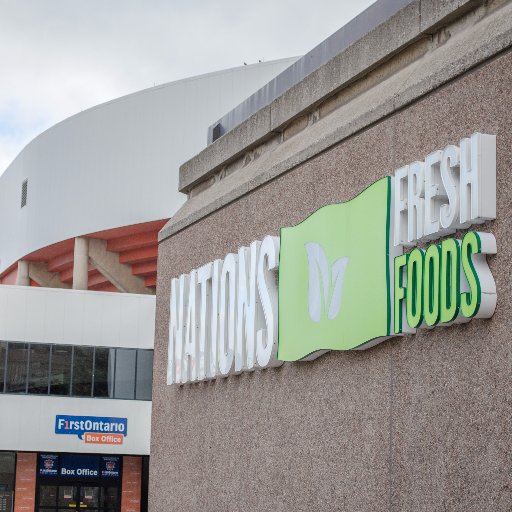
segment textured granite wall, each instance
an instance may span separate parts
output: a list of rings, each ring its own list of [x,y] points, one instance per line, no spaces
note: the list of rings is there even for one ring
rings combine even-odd
[[[159,255],[150,488],[151,512],[191,511],[422,511],[501,512],[512,510],[511,378],[512,206],[512,93],[512,53],[506,53],[373,126],[159,244]],[[498,290],[498,308],[493,318],[397,338],[363,352],[331,352],[312,362],[292,364],[211,382],[177,387],[166,387],[169,279],[269,234],[277,234],[280,226],[296,224],[323,204],[350,199],[373,181],[414,160],[424,158],[430,151],[458,141],[476,130],[497,135],[498,177],[498,219],[482,228],[494,232],[498,243],[498,255],[489,259]]]

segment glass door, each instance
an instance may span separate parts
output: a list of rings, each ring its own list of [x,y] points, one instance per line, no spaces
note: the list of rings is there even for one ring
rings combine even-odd
[[[103,512],[116,512],[120,509],[118,501],[118,487],[102,487],[101,490],[102,494],[101,503]]]
[[[58,485],[39,485],[39,506],[38,510],[48,512],[56,510],[57,505]]]
[[[78,508],[82,509],[93,510],[97,510],[100,506],[100,487],[96,486],[79,486],[79,497]]]
[[[62,512],[65,510],[75,509],[77,508],[78,486],[74,485],[62,485],[58,487],[58,501],[57,503],[59,511]]]

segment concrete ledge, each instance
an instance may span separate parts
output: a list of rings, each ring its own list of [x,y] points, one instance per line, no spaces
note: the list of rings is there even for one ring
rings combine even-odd
[[[206,179],[242,154],[271,136],[271,132],[279,132],[294,119],[329,97],[363,76],[417,40],[430,34],[464,13],[484,3],[484,0],[414,0],[390,18],[350,46],[344,51],[319,68],[239,126],[228,132],[180,167],[179,188],[181,192],[188,193],[196,185]]]
[[[479,0],[437,0],[433,1],[427,0],[422,0],[421,5],[421,13],[420,30],[423,32],[436,31],[443,26],[452,21],[466,12],[475,8],[484,3]]]
[[[420,25],[420,0],[417,0],[406,6],[393,16],[360,39],[326,64],[309,75],[298,84],[291,88],[272,103],[271,129],[276,130],[281,129],[294,118],[315,106],[325,99],[369,72],[381,63],[390,58],[399,51],[415,41],[421,36]]]
[[[363,129],[402,108],[502,51],[512,46],[512,3],[508,3],[486,15],[465,30],[431,52],[352,100],[293,137],[279,145],[272,151],[264,154],[239,171],[227,176],[196,196],[189,199],[159,233],[159,242],[169,237],[258,187]]]
[[[251,146],[262,143],[270,135],[271,112],[269,105],[256,113],[243,123],[229,132],[229,137],[225,136],[220,137],[216,142],[207,147],[195,157],[181,166],[179,174],[179,191],[188,193],[193,186],[208,177],[227,163],[235,159]]]

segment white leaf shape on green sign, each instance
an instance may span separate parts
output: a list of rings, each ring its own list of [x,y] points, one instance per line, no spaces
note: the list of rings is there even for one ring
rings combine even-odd
[[[328,318],[331,320],[335,318],[340,311],[342,295],[343,279],[348,261],[348,257],[342,257],[333,263],[330,273],[325,252],[320,244],[316,242],[309,242],[305,244],[305,248],[308,258],[309,274],[308,297],[308,306],[310,318],[315,322],[320,322],[323,309],[328,309]],[[332,287],[332,292],[330,302],[328,299]]]

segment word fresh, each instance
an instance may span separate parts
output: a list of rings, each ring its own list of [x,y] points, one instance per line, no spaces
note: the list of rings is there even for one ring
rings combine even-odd
[[[421,240],[431,240],[453,233],[458,229],[467,228],[471,225],[481,223],[496,218],[496,136],[474,133],[471,137],[462,139],[459,146],[449,145],[443,151],[437,150],[429,154],[424,161],[417,161],[396,170],[394,177],[394,245],[412,246]]]

